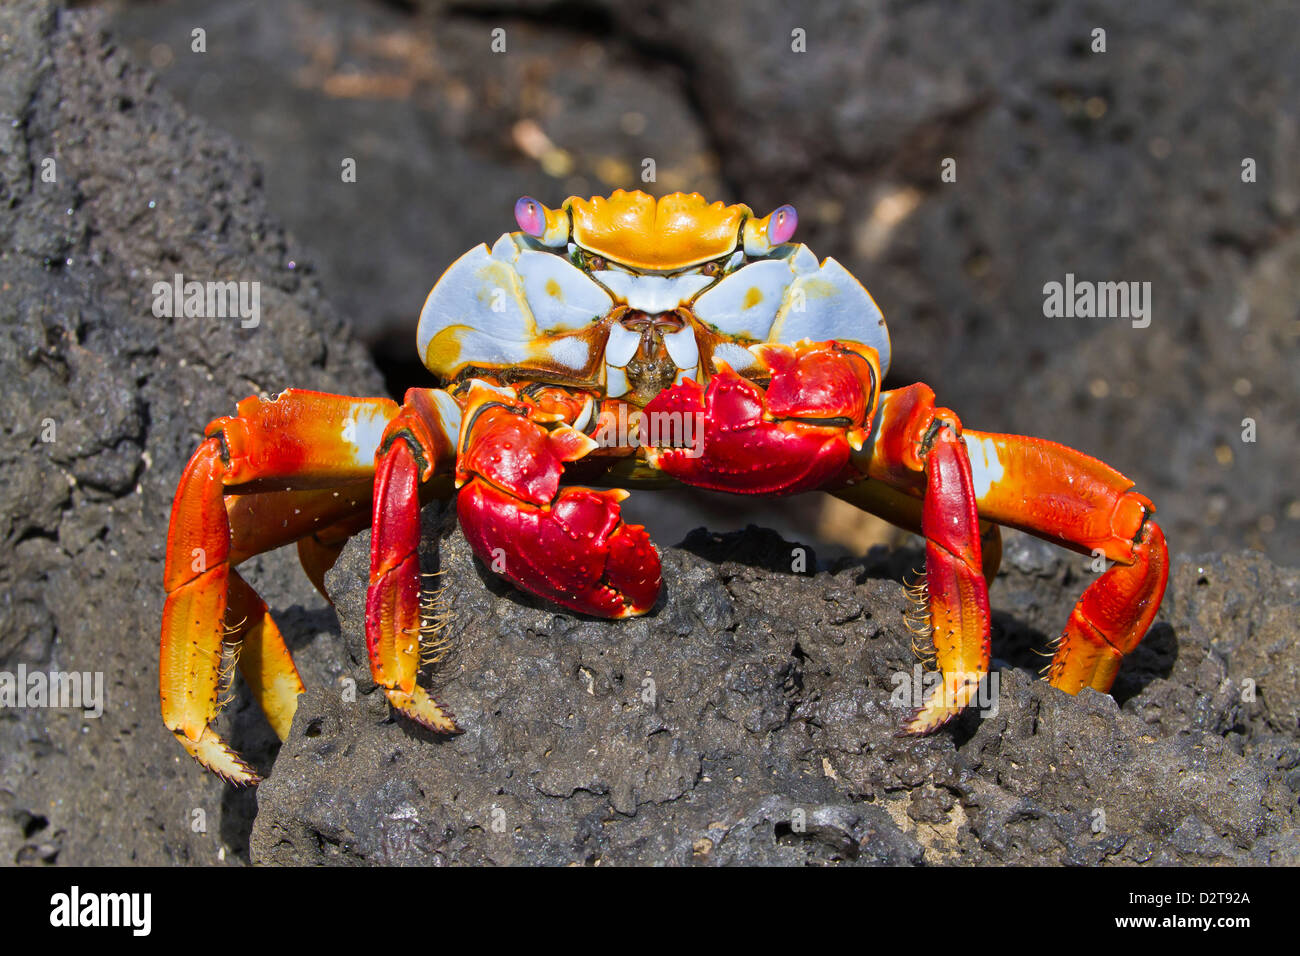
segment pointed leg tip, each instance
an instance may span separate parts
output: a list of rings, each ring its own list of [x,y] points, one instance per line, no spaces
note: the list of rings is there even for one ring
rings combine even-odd
[[[238,789],[253,788],[259,786],[265,779],[251,769],[247,769],[245,774],[240,777],[229,777],[219,773],[218,774],[225,782]]]
[[[435,720],[429,720],[408,711],[403,711],[404,715],[416,723],[433,732],[445,736],[458,736],[464,733],[464,729],[460,727],[451,713],[443,709],[440,717]]]
[[[945,685],[932,690],[920,706],[912,712],[897,735],[901,737],[915,737],[931,735],[948,724],[961,714],[972,704],[981,680],[985,675],[981,672],[977,677],[949,685]]]
[[[416,687],[410,694],[399,689],[386,689],[385,693],[393,708],[417,724],[435,733],[450,736],[454,736],[463,733],[463,729],[459,727],[452,712],[436,703],[422,688]]]
[[[914,710],[904,723],[902,727],[894,736],[898,738],[910,738],[930,736],[948,724],[959,714],[961,709],[928,705]]]
[[[624,619],[643,616],[653,610],[654,604],[625,604],[622,609],[612,615],[612,619]]]
[[[231,785],[240,788],[259,785],[264,779],[252,768],[211,728],[206,728],[197,741],[192,739],[182,731],[175,732],[175,736],[186,750],[200,765]]]

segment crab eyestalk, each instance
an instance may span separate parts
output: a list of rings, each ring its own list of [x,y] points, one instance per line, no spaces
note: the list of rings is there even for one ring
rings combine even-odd
[[[515,217],[521,231],[535,238],[548,247],[562,247],[568,242],[570,229],[569,218],[565,210],[552,210],[533,197],[525,196],[519,199],[515,206]]]
[[[798,221],[797,213],[792,205],[787,204],[779,207],[762,219],[750,219],[745,222],[743,229],[743,241],[746,254],[750,256],[767,256],[778,246],[790,241],[797,227]]]

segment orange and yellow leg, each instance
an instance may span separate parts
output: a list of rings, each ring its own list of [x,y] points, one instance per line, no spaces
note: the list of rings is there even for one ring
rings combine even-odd
[[[1084,592],[1063,632],[1048,677],[1053,685],[1074,694],[1086,686],[1108,691],[1123,657],[1135,647],[1150,625],[1162,599],[1168,575],[1168,555],[1162,532],[1152,519],[1155,508],[1146,497],[1131,491],[1133,483],[1105,464],[1068,447],[1038,439],[961,430],[953,413],[934,407],[932,390],[920,384],[883,395],[866,470],[870,480],[840,495],[870,507],[877,500],[905,519],[910,514],[891,492],[862,491],[878,483],[921,498],[928,564],[937,555],[948,581],[937,581],[927,568],[937,661],[944,674],[959,673],[978,660],[987,605],[986,588],[975,586],[972,569],[982,563],[965,504],[956,509],[949,493],[946,502],[931,503],[936,475],[955,466],[932,463],[937,448],[941,458],[964,458],[959,485],[969,476],[970,488],[956,497],[972,499],[978,519],[1018,528],[1084,553],[1100,553],[1117,563]],[[924,707],[906,728],[920,734],[935,729],[958,711]],[[933,441],[948,429],[961,436],[961,451]],[[945,677],[945,690],[958,690],[965,683]]]
[[[967,430],[966,441],[981,477],[978,500],[981,515],[1064,545],[1081,553],[1100,555],[1115,563],[1083,593],[1060,637],[1047,677],[1052,685],[1073,694],[1088,686],[1105,693],[1111,687],[1123,658],[1137,646],[1155,618],[1167,585],[1169,562],[1164,533],[1154,519],[1155,507],[1148,498],[1132,490],[1133,482],[1105,464],[1071,448],[1040,439]]]
[[[252,397],[239,404],[236,417],[214,420],[183,474],[173,503],[164,576],[166,594],[160,640],[160,699],[165,724],[198,762],[236,784],[254,784],[259,778],[212,727],[220,709],[223,651],[234,644],[247,683],[278,735],[287,734],[302,686],[284,641],[264,603],[232,568],[247,557],[351,520],[370,503],[366,477],[372,467],[375,442],[384,422],[396,415],[397,405],[386,399],[360,399],[291,390],[270,401]]]

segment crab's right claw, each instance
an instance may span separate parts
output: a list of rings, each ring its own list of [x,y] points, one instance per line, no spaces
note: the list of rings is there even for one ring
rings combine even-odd
[[[642,614],[653,608],[661,583],[660,559],[643,526],[623,524],[618,503],[626,496],[625,491],[559,487],[564,462],[581,458],[596,445],[591,439],[564,425],[549,430],[529,418],[524,406],[510,407],[498,401],[500,396],[484,396],[481,404],[473,397],[464,419],[473,424],[458,462],[458,514],[462,530],[477,557],[488,567],[522,589],[578,612],[611,619]]]
[[[620,492],[566,487],[545,507],[519,498],[476,478],[462,489],[457,503],[461,527],[475,554],[484,564],[522,589],[576,611],[598,617],[619,618],[644,614],[653,607],[660,588],[660,561],[644,527],[622,523],[619,506]]]

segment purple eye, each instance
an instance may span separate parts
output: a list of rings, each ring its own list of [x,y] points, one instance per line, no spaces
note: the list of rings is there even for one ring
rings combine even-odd
[[[796,230],[798,222],[796,210],[792,205],[787,204],[780,207],[771,214],[768,227],[768,241],[773,246],[780,245],[790,240]]]
[[[540,202],[527,195],[519,199],[515,206],[515,218],[521,230],[532,237],[539,238],[544,234],[546,226],[546,218],[544,208]]]

